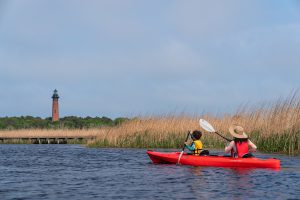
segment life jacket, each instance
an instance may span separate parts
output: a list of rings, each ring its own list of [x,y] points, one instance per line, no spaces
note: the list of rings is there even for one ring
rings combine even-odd
[[[235,140],[235,145],[236,149],[237,157],[242,158],[244,155],[249,153],[248,148],[248,139],[245,139],[241,140]]]
[[[202,153],[202,148],[203,146],[201,141],[200,140],[196,140],[192,142],[195,144],[195,150],[193,152],[194,155],[200,155],[201,151]]]

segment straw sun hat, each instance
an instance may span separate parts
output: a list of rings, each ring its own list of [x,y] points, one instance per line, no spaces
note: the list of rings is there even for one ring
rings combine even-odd
[[[245,138],[249,138],[248,137],[244,131],[243,127],[234,125],[232,125],[231,127],[230,125],[229,131],[232,136],[236,138],[241,138],[241,139]]]

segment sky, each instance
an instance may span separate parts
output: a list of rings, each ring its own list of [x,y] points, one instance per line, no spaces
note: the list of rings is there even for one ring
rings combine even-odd
[[[53,90],[57,88],[59,96],[60,117],[69,116],[104,116],[112,118],[121,117],[175,115],[183,113],[191,115],[196,115],[204,113],[223,114],[235,112],[240,105],[273,101],[281,97],[286,97],[299,88],[300,80],[300,0],[247,0],[243,1],[237,0],[191,0],[187,1],[173,0],[153,0],[149,1],[131,0],[0,0],[0,117],[11,116],[23,116],[50,117],[51,111]]]

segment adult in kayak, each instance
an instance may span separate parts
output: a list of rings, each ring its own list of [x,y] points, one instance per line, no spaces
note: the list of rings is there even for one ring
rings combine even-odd
[[[185,142],[186,147],[191,151],[193,155],[198,155],[196,156],[203,155],[207,155],[209,154],[208,150],[203,150],[203,145],[200,139],[201,139],[202,135],[202,132],[198,130],[194,130],[191,135],[192,140],[193,140],[192,144],[189,144],[189,142]]]
[[[227,153],[232,152],[232,156],[235,157],[244,158],[253,157],[252,152],[255,152],[257,148],[257,146],[253,143],[250,140],[247,135],[244,131],[243,127],[234,125],[232,126],[230,126],[229,131],[232,136],[233,136],[233,140],[229,143],[229,145],[225,147],[225,153]]]

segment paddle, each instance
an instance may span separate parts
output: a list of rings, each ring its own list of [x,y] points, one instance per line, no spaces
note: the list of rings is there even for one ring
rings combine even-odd
[[[180,164],[180,160],[184,152],[184,150],[186,146],[185,144],[184,144],[183,148],[179,156],[177,164]],[[186,143],[190,135],[190,131],[188,131],[188,133],[186,137],[185,141]]]
[[[199,122],[200,126],[205,130],[211,133],[215,133],[221,137],[229,142],[233,141],[232,140],[225,137],[220,134],[214,129],[212,125],[207,122],[206,120],[202,119],[200,119]]]

